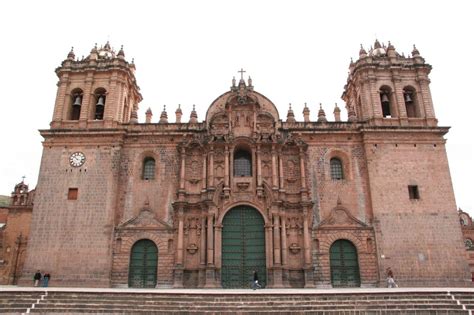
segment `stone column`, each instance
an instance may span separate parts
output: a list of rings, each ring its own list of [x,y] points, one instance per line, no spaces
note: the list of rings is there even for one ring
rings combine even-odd
[[[281,150],[279,152],[279,178],[280,190],[284,190],[284,180],[283,163],[283,158]]]
[[[289,287],[289,282],[288,261],[288,252],[287,245],[286,224],[286,218],[284,214],[283,214],[279,217],[281,217],[281,247],[282,269],[282,283],[284,287]]]
[[[215,275],[214,252],[214,213],[208,213],[207,218],[207,259],[206,276],[206,280],[205,287],[209,288],[210,287],[216,287]]]
[[[213,214],[208,214],[207,217],[207,264],[208,266],[212,265],[213,267],[214,263],[214,239],[213,235],[214,231],[213,222]]]
[[[214,187],[214,151],[212,145],[209,152],[209,170],[208,187]]]
[[[178,234],[177,255],[177,260],[176,258],[177,265],[183,265],[183,259],[184,229],[184,217],[183,210],[179,210],[178,227]]]
[[[181,162],[180,177],[180,190],[185,190],[185,147],[181,148],[181,155],[180,153],[181,158]]]
[[[183,287],[183,275],[184,271],[183,260],[184,226],[184,216],[183,209],[178,209],[178,238],[176,256],[176,263],[174,273],[174,282],[173,286],[176,288],[180,288]]]
[[[229,148],[227,144],[225,147],[225,162],[224,160],[225,166],[225,173],[224,186],[225,188],[229,188],[229,168]]]
[[[203,164],[202,171],[202,187],[201,187],[203,192],[207,191],[206,190],[206,183],[207,177],[206,179],[207,171],[207,160],[206,153],[204,153],[203,156],[203,161],[202,166]]]
[[[280,224],[279,215],[274,213],[273,218],[273,247],[274,265],[276,266],[280,266],[281,264],[280,240]]]
[[[205,278],[206,256],[206,224],[207,220],[206,216],[203,215],[201,218],[201,225],[200,246],[200,253],[199,282],[199,286],[201,287],[205,285]]]
[[[304,267],[305,283],[305,287],[314,287],[314,273],[312,268],[311,259],[311,246],[310,239],[311,239],[310,235],[308,217],[308,213],[307,209],[303,209],[303,216],[304,220],[303,220],[304,250]]]
[[[278,189],[278,179],[277,168],[278,170],[277,161],[277,156],[275,148],[275,147],[273,144],[271,153],[272,155],[272,183],[273,189]]]
[[[260,144],[258,144],[256,149],[257,161],[257,186],[260,187],[262,186],[262,179],[261,162],[261,148]]]
[[[301,182],[301,189],[305,191],[306,191],[306,180],[305,161],[305,154],[302,147],[300,147],[300,164]]]
[[[282,263],[283,267],[286,267],[288,262],[287,259],[287,244],[286,225],[286,218],[283,214],[281,217],[281,253]]]

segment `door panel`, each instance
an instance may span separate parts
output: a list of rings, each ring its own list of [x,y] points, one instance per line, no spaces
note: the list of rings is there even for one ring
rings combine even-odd
[[[351,242],[347,240],[338,240],[332,244],[330,251],[331,280],[333,287],[356,287],[360,286],[360,278],[358,261],[357,250]]]
[[[253,280],[253,271],[256,270],[259,276],[259,281],[263,287],[266,283],[265,239],[264,228],[264,221],[259,212],[255,209],[250,207],[240,206],[229,211],[224,218],[223,222],[222,245],[222,268],[221,272],[222,286],[225,288],[248,288]]]
[[[140,240],[132,246],[129,271],[129,287],[141,287],[152,288],[156,286],[157,276],[158,251],[156,245],[150,240]]]

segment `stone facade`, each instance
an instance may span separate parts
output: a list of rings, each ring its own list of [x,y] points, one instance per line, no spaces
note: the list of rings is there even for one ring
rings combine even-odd
[[[465,252],[469,265],[471,276],[472,281],[474,282],[474,225],[471,216],[467,213],[460,209],[458,210],[459,220],[461,225],[464,242],[466,252]]]
[[[352,62],[343,95],[348,113],[348,121],[341,121],[340,108],[334,107],[334,121],[329,121],[320,106],[317,121],[310,121],[310,109],[305,105],[303,122],[296,121],[291,106],[285,122],[280,118],[277,108],[267,97],[255,91],[251,79],[233,80],[231,88],[210,104],[204,121],[200,122],[194,109],[188,122],[182,122],[181,108],[176,111],[176,123],[170,123],[165,108],[158,123],[152,123],[151,109],[146,112],[146,123],[137,123],[138,105],[142,98],[134,76],[135,66],[125,60],[123,48],[116,54],[108,45],[93,49],[88,57],[78,61],[72,51],[56,71],[59,78],[58,91],[50,129],[41,131],[44,147],[25,266],[22,280],[26,285],[35,269],[48,269],[53,274],[52,285],[121,287],[133,285],[137,265],[154,269],[141,279],[145,286],[219,287],[237,283],[224,273],[232,256],[242,260],[239,276],[245,278],[250,271],[252,242],[264,241],[264,262],[257,267],[267,287],[384,286],[384,269],[391,267],[401,285],[466,285],[469,277],[447,161],[444,136],[449,128],[437,126],[427,78],[431,69],[415,48],[410,58],[399,55],[391,44],[384,48],[377,40],[368,54],[362,47],[359,60]],[[231,239],[231,225],[222,223],[238,210],[263,218],[261,226],[237,239]],[[223,244],[230,241],[240,242],[236,253],[224,251]],[[254,224],[236,221],[236,228]]]

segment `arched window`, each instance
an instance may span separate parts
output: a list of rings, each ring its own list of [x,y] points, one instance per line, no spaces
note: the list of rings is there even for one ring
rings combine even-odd
[[[142,178],[146,180],[153,179],[155,178],[155,161],[153,158],[149,157],[146,157],[143,163],[143,176]]]
[[[80,116],[83,94],[81,90],[75,90],[72,94],[71,104],[72,104],[70,115],[70,120],[79,120]]]
[[[343,166],[341,160],[337,158],[332,158],[330,161],[331,179],[335,180],[339,180],[344,179]]]
[[[252,176],[252,159],[251,155],[248,151],[242,150],[237,150],[234,154],[234,176]]]
[[[392,109],[391,92],[390,88],[386,86],[385,86],[380,89],[380,99],[382,107],[382,114],[384,118],[389,118],[393,117]]]
[[[102,88],[96,90],[95,95],[95,102],[96,100],[94,115],[94,119],[97,120],[103,120],[104,116],[105,105],[106,99],[106,91]]]
[[[419,117],[418,108],[416,100],[416,96],[415,89],[411,87],[405,87],[403,90],[404,101],[407,114],[407,117]]]

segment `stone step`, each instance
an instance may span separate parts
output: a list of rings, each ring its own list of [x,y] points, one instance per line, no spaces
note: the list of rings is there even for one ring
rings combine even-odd
[[[314,310],[309,313],[306,311],[297,311],[291,310],[278,312],[279,315],[298,315],[302,314],[321,315],[403,315],[453,315],[466,315],[470,313],[468,311],[445,309],[430,310],[408,309],[393,309],[389,310],[383,309],[375,309],[368,311],[361,311],[350,309],[342,309],[338,310],[328,310],[320,311]],[[53,313],[58,313],[71,315],[75,314],[92,313],[97,314],[101,313],[112,314],[150,314],[150,311],[146,310],[136,310],[129,312],[113,311],[107,308],[95,309],[92,311],[85,309],[74,309],[68,308],[60,309],[53,308],[49,309],[31,309],[29,313],[40,313],[44,314]],[[168,309],[161,309],[156,311],[157,314],[178,314],[183,315],[190,314],[197,315],[201,314],[205,315],[232,314],[238,315],[243,314],[274,314],[276,311],[260,311],[256,312],[250,311],[234,311],[230,312],[220,311],[187,311]]]

